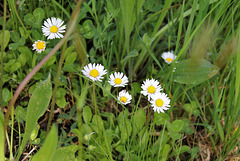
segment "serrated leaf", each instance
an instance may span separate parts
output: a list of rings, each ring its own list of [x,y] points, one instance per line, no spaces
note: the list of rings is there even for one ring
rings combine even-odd
[[[199,84],[209,79],[215,75],[219,70],[219,69],[217,66],[213,65],[209,62],[207,60],[203,59],[198,60],[190,58],[190,59],[185,60],[177,62],[175,67],[176,67],[175,71],[173,75],[173,80],[176,82],[183,84]]]
[[[43,144],[43,145],[40,149],[33,157],[31,161],[42,161],[47,160],[51,161],[55,153],[57,145],[58,139],[58,135],[56,126],[52,126],[52,128]]]

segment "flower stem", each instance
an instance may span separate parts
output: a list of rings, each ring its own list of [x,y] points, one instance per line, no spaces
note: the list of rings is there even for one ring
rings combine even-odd
[[[64,44],[62,52],[60,57],[59,64],[56,77],[55,78],[54,85],[55,85],[54,87],[53,94],[52,98],[51,109],[48,122],[47,129],[47,133],[49,132],[51,125],[53,115],[53,111],[55,106],[56,100],[56,95],[59,82],[59,80],[61,73],[63,63],[64,59],[65,52],[67,44],[67,41],[65,41],[65,44]]]

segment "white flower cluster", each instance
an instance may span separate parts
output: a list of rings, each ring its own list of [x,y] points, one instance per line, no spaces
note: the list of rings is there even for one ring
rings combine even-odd
[[[47,36],[47,39],[63,38],[62,32],[63,33],[64,33],[66,28],[66,25],[63,25],[64,21],[63,22],[60,18],[50,17],[52,18],[48,18],[45,22],[44,20],[44,25],[42,27],[42,31],[44,36]],[[42,53],[40,52],[45,51],[46,46],[46,42],[41,40],[40,40],[35,41],[33,45],[33,50],[35,50],[39,53]]]

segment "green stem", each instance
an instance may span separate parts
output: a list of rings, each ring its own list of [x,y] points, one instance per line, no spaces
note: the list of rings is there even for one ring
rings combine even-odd
[[[1,45],[1,71],[0,75],[1,73],[0,84],[0,107],[2,107],[3,109],[2,102],[3,104],[2,100],[2,96],[3,80],[3,76],[4,72],[3,67],[3,62],[4,64],[3,60],[4,44],[4,34],[6,23],[6,2],[7,4],[6,0],[4,0],[4,14],[3,27],[2,32],[2,36],[1,40],[2,38]]]
[[[55,83],[54,81],[55,86],[54,87],[52,100],[51,109],[49,117],[47,129],[47,133],[49,132],[51,125],[53,115],[53,111],[55,106],[56,100],[56,95],[59,82],[59,80],[61,73],[63,63],[64,59],[65,52],[67,44],[67,42],[66,40],[60,57],[58,69],[57,74],[55,78]]]

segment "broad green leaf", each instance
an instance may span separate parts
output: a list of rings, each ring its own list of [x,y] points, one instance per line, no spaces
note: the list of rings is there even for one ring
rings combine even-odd
[[[154,115],[154,119],[156,123],[156,125],[160,126],[158,125],[164,125],[165,123],[165,121],[169,121],[170,118],[168,114],[164,113],[159,113],[155,112]]]
[[[191,153],[191,151],[190,147],[186,145],[182,145],[182,146],[178,148],[178,150],[173,151],[171,155],[172,156],[177,155],[178,153],[178,155],[185,152]]]
[[[104,129],[103,122],[102,118],[100,116],[96,115],[94,115],[92,119],[92,124],[90,125],[92,125],[96,128],[94,130],[98,131],[99,132],[103,130]]]
[[[23,53],[25,57],[26,56],[27,63],[31,68],[32,66],[32,57],[33,53],[32,52],[28,47],[24,46],[23,47],[19,47],[18,50],[22,55]]]
[[[23,27],[19,27],[19,31],[21,35],[21,37],[25,38],[26,39],[27,39],[29,35],[31,32],[32,31],[27,30],[29,31],[25,31]]]
[[[21,37],[18,41],[14,43],[10,43],[9,46],[10,51],[11,50],[15,50],[19,48],[19,47],[24,45],[25,43],[25,38],[23,37]]]
[[[85,106],[83,109],[83,118],[85,123],[88,124],[89,124],[92,118],[92,112],[89,106]]]
[[[57,107],[58,106],[61,108],[65,108],[65,107],[68,103],[66,101],[65,97],[63,96],[59,97],[57,97],[56,100]]]
[[[54,155],[52,161],[75,161],[75,153],[78,149],[78,146],[76,145],[70,145],[70,146],[57,149],[57,150]]]
[[[22,106],[17,106],[15,110],[15,113],[17,120],[24,120],[25,122],[26,118],[26,112]]]
[[[38,124],[31,133],[30,138],[31,140],[35,140],[37,138],[40,126]]]
[[[32,30],[32,34],[34,38],[34,39],[39,40],[41,40],[43,36],[43,34],[39,33],[37,29],[32,29],[31,32]]]
[[[7,102],[11,99],[11,95],[10,91],[6,88],[5,87],[2,91],[2,99],[6,102]]]
[[[95,33],[95,32],[92,28],[91,26],[93,26],[93,24],[91,20],[85,20],[83,23],[83,24],[80,29],[81,34],[82,33],[84,38],[89,39],[93,38],[93,37]]]
[[[4,126],[3,128],[4,120],[4,116],[1,110],[0,112],[0,137],[1,135],[0,140],[0,161],[5,161],[5,157],[4,153],[5,155],[4,151],[5,147],[4,149],[4,144],[5,140],[4,142],[4,136],[3,138],[4,134]]]
[[[37,138],[32,141],[30,141],[30,144],[39,145],[41,141],[41,139],[39,138]]]
[[[65,96],[66,92],[67,91],[63,88],[58,88],[57,90],[56,97],[60,97]]]
[[[25,53],[21,53],[19,56],[19,60],[21,64],[21,66],[24,66],[26,63],[27,62],[26,55]]]
[[[144,125],[146,121],[146,115],[142,108],[138,109],[135,113],[134,116],[133,120],[134,118],[134,124],[139,132],[139,130],[141,130]]]
[[[184,125],[184,122],[181,120],[175,120],[172,124],[169,129],[170,132],[176,132],[176,133],[181,131]]]
[[[43,144],[43,145],[40,149],[33,157],[31,161],[54,161],[53,158],[54,155],[56,150],[58,139],[58,134],[56,126],[52,126],[52,128]]]
[[[86,124],[82,124],[81,128],[82,134],[83,136],[91,134],[93,132],[91,127],[90,126]]]
[[[170,132],[169,136],[170,136],[172,139],[177,140],[181,138],[181,134],[179,133],[174,132]]]
[[[20,35],[18,31],[13,30],[13,32],[11,32],[11,39],[13,42],[17,42],[20,38]]]
[[[115,149],[122,154],[124,153],[125,149],[123,145],[118,145]]]
[[[11,66],[10,71],[10,73],[12,73],[19,69],[21,67],[21,63],[17,62],[16,62]]]
[[[66,57],[72,53],[75,47],[72,45],[65,50],[64,59],[66,59]]]
[[[9,42],[10,38],[10,32],[7,30],[5,30],[4,33],[4,41],[3,39],[4,44],[3,49],[5,49]],[[1,32],[0,36],[1,42],[0,40],[1,44],[0,44],[2,48],[2,36],[3,32]]]
[[[29,101],[29,103],[27,109],[26,123],[25,130],[25,135],[24,135],[22,143],[19,149],[19,153],[17,157],[17,161],[18,160],[27,142],[30,138],[31,133],[37,125],[37,122],[40,117],[44,114],[50,102],[50,101],[52,94],[52,85],[50,79],[50,75],[46,80],[39,83],[36,87]]]
[[[64,66],[68,65],[72,65],[76,59],[78,54],[76,53],[78,52],[73,52],[69,54],[68,54],[65,61]]]
[[[183,84],[199,84],[209,79],[215,75],[219,70],[219,69],[217,66],[213,65],[209,62],[206,60],[202,59],[198,60],[190,58],[190,59],[185,60],[177,62],[175,67],[176,67],[175,71],[173,75],[173,80],[176,82]]]
[[[56,55],[52,55],[54,56],[51,56],[45,64],[44,67],[48,67],[52,65],[53,65],[56,60]]]
[[[161,155],[162,157],[160,161],[166,161],[168,157],[168,154],[170,150],[171,149],[169,144],[165,144]]]

